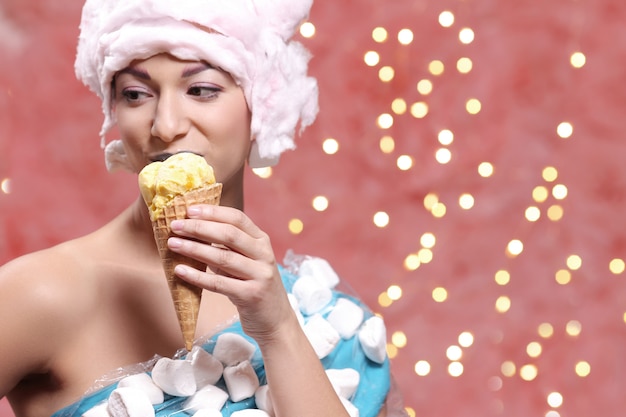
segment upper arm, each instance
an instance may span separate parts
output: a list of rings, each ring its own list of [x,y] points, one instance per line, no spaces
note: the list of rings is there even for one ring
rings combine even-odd
[[[30,374],[46,372],[55,352],[67,335],[72,314],[70,299],[73,294],[68,280],[63,277],[63,270],[59,266],[64,264],[52,250],[25,256],[8,263],[0,268],[0,370],[0,397],[6,395],[25,377]]]

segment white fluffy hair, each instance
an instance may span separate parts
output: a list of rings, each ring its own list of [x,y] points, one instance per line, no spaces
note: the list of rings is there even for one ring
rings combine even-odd
[[[318,89],[316,80],[306,74],[310,55],[303,45],[290,39],[307,16],[314,0],[87,0],[83,9],[75,66],[76,76],[101,98],[105,118],[100,135],[108,169],[129,168],[121,140],[114,140],[105,146],[105,135],[115,123],[111,108],[111,86],[114,75],[133,61],[166,52],[182,60],[204,60],[227,71],[241,87],[252,115],[251,134],[254,139],[249,159],[252,168],[275,165],[282,151],[295,148],[294,138],[298,124],[300,132],[314,121],[318,111]]]

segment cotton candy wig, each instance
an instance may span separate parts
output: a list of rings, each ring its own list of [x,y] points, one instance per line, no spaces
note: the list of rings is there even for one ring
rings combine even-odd
[[[122,141],[116,140],[106,144],[105,134],[116,124],[111,109],[111,86],[114,75],[136,59],[144,59],[164,51],[182,60],[204,60],[227,71],[241,87],[252,115],[251,130],[253,141],[249,161],[252,168],[275,165],[282,151],[295,148],[294,136],[313,122],[318,112],[318,90],[316,80],[306,75],[310,54],[301,44],[291,39],[298,27],[308,16],[313,0],[87,0],[83,9],[75,66],[76,76],[101,98],[104,120],[100,135],[108,169],[128,168]]]

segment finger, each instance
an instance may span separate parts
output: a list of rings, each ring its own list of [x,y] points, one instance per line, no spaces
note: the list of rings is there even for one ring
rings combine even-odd
[[[192,205],[188,210],[188,219],[208,220],[232,225],[244,232],[255,238],[260,238],[264,233],[243,211],[229,207],[210,205]]]

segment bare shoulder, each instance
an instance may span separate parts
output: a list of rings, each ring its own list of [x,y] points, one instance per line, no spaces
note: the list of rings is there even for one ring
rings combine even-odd
[[[88,263],[81,259],[78,250],[81,241],[75,241],[20,257],[0,267],[0,348],[0,367],[3,371],[0,381],[0,396],[4,394],[25,376],[30,374],[45,373],[52,362],[56,352],[71,335],[71,331],[79,325],[94,291],[83,277],[87,276]]]

